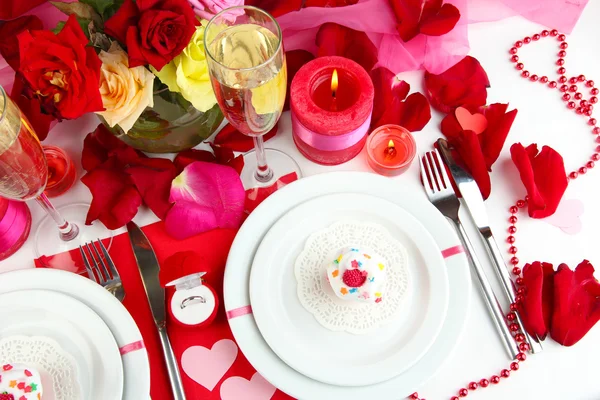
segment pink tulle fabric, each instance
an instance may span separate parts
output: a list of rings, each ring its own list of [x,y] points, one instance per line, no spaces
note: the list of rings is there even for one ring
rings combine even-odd
[[[446,0],[460,10],[461,18],[454,29],[447,34],[439,37],[420,35],[405,44],[396,33],[396,20],[388,0],[363,0],[355,5],[328,9],[325,13],[321,8],[310,7],[277,18],[283,31],[286,50],[304,49],[315,53],[316,47],[314,40],[319,26],[326,22],[334,22],[356,30],[366,32],[371,40],[379,50],[379,63],[375,66],[384,66],[396,73],[424,68],[433,73],[438,74],[449,68],[462,59],[470,51],[466,27],[470,23],[494,21],[518,15],[551,28],[555,28],[563,32],[570,33],[580,16],[589,0]]]
[[[455,28],[447,34],[439,37],[420,35],[405,44],[396,33],[396,20],[387,0],[362,0],[355,5],[336,8],[328,8],[325,13],[321,7],[311,7],[281,16],[278,20],[283,30],[286,50],[303,49],[316,53],[315,37],[319,26],[326,22],[334,22],[366,33],[379,50],[379,61],[377,66],[384,66],[396,73],[424,68],[433,73],[441,73],[462,59],[470,51],[466,27],[471,23],[495,21],[518,15],[550,28],[554,28],[570,34],[589,0],[447,0],[460,10],[461,18]],[[55,26],[57,21],[67,18],[48,2],[27,13],[39,16],[44,23],[44,27],[49,29]],[[10,93],[15,73],[0,56],[0,84]]]

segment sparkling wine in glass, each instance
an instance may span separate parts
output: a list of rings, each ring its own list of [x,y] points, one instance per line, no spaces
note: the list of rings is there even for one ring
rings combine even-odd
[[[244,158],[245,164],[241,179],[247,189],[271,185],[282,176],[295,172],[299,178],[301,174],[298,164],[288,155],[278,150],[264,148],[263,136],[274,127],[281,115],[286,95],[287,73],[280,27],[273,17],[264,11],[251,6],[240,6],[226,9],[213,17],[205,29],[204,42],[212,85],[220,107],[228,121],[243,134],[253,137],[255,148],[255,156],[248,154]]]
[[[7,95],[0,85],[0,196],[17,201],[24,201],[35,199],[49,216],[38,227],[35,237],[35,250],[37,256],[56,254],[65,251],[82,242],[101,237],[107,237],[112,236],[108,230],[99,226],[89,227],[84,224],[87,207],[81,204],[63,207],[64,213],[59,212],[52,204],[44,192],[48,181],[48,164],[41,144],[28,120],[18,107]],[[58,227],[58,234],[53,236],[50,232]],[[65,214],[69,216],[69,220],[63,218]],[[83,228],[85,235],[80,234]]]

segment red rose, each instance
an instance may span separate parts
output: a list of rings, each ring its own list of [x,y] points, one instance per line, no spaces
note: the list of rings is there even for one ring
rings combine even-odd
[[[3,38],[0,42],[0,55],[2,55],[10,66],[16,71],[19,69],[19,46],[17,38],[18,34],[26,30],[39,30],[43,29],[42,21],[36,16],[28,15],[27,16],[23,16],[11,21],[6,22],[0,26],[0,37]]]
[[[24,77],[26,83],[25,94],[29,97],[39,99],[45,112],[59,118],[74,119],[79,117],[85,113],[104,110],[99,90],[99,77],[101,62],[92,47],[87,47],[88,41],[76,19],[75,15],[71,15],[61,31],[56,35],[50,31],[44,30],[30,32],[25,31],[18,35],[20,58],[19,74]]]
[[[191,6],[186,0],[136,0],[134,4],[133,0],[126,0],[115,15],[105,22],[105,32],[126,45],[129,56],[129,66],[134,67],[149,64],[159,71],[186,47],[195,31],[195,26],[199,23]]]

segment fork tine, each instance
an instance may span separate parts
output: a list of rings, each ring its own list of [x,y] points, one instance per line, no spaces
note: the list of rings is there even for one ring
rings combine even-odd
[[[452,187],[452,182],[449,177],[446,168],[445,163],[444,163],[438,150],[436,148],[434,151],[434,155],[437,161],[441,175],[441,179],[443,184],[446,188]]]
[[[99,265],[101,266],[102,270],[107,282],[108,281],[112,279],[112,278],[107,269],[106,263],[100,255],[96,247],[93,242],[90,242],[90,245],[93,250],[95,256],[99,261]]]
[[[432,176],[432,180],[434,181],[433,185],[434,187],[433,188],[434,192],[438,192],[445,188],[443,186],[440,182],[441,178],[439,175],[439,171],[436,165],[435,158],[434,160],[433,152],[428,152],[427,155],[427,159],[428,159],[430,175]]]
[[[120,276],[106,248],[100,240],[97,240],[97,243],[99,246],[110,269],[113,279],[120,279]]]
[[[98,264],[88,243],[86,243],[85,246],[90,255],[90,257],[93,263],[93,267],[95,270],[98,276],[98,283],[103,284],[106,282],[106,281],[102,273],[99,268]]]
[[[89,278],[96,282],[98,282],[98,281],[96,277],[91,268],[90,263],[86,254],[81,245],[79,248],[82,258],[85,267]]]
[[[422,178],[423,185],[428,196],[434,195],[433,194],[433,190],[430,178],[424,162],[425,156],[426,158],[425,153],[423,156],[419,158],[419,160],[421,171],[421,180]]]

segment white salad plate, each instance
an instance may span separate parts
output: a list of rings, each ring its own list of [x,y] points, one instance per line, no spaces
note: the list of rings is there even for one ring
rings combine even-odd
[[[341,193],[314,198],[299,205],[287,213],[272,226],[260,244],[253,261],[250,279],[250,296],[253,313],[262,335],[271,348],[285,363],[307,377],[329,384],[343,386],[365,386],[382,382],[399,375],[417,362],[434,343],[446,316],[449,294],[446,266],[438,245],[424,226],[411,214],[398,205],[373,195],[350,193]],[[398,310],[391,319],[370,333],[360,334],[332,331],[322,326],[302,305],[298,297],[294,265],[309,236],[341,221],[375,224],[382,227],[405,248],[408,258],[409,288]]]
[[[0,295],[0,339],[15,336],[39,336],[55,340],[74,360],[77,366],[77,376],[81,392],[82,398],[91,398],[96,395],[100,398],[121,399],[123,389],[123,368],[118,346],[111,332],[102,319],[89,308],[80,302],[64,294],[42,290],[25,290]]]
[[[402,186],[387,178],[373,174],[357,172],[336,172],[304,178],[290,184],[271,195],[250,215],[238,232],[229,254],[224,280],[224,297],[225,307],[231,317],[229,323],[237,343],[246,357],[261,375],[279,389],[296,398],[316,400],[321,399],[403,399],[435,374],[452,353],[463,331],[469,310],[472,295],[468,260],[462,252],[445,259],[449,287],[448,310],[438,337],[418,362],[401,374],[381,383],[364,386],[342,386],[328,384],[303,375],[285,363],[269,346],[263,337],[252,314],[236,310],[249,310],[250,302],[249,285],[251,269],[256,252],[268,230],[290,210],[311,199],[338,193],[359,193],[377,196],[398,205],[411,214],[428,230],[440,249],[445,250],[461,246],[458,237],[445,218],[427,201],[424,191],[408,186]]]
[[[68,296],[86,306],[102,319],[110,331],[105,333],[114,338],[119,349],[135,343],[143,343],[141,334],[135,322],[129,313],[119,301],[107,291],[97,284],[88,279],[70,272],[52,269],[33,268],[1,273],[0,278],[0,294],[9,293],[17,293],[30,290],[45,290]],[[102,397],[106,399],[115,400],[121,399],[128,400],[148,400],[150,392],[150,370],[147,352],[142,346],[139,350],[132,351],[120,356],[123,374],[122,389],[122,396],[116,397]],[[72,313],[72,318],[79,317],[78,313]],[[53,310],[55,305],[50,304]]]

